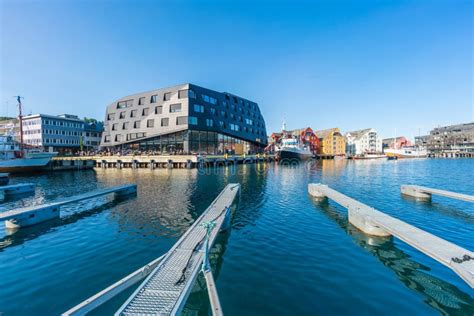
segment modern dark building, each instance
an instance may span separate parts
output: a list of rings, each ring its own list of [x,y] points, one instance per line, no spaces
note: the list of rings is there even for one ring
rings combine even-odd
[[[265,122],[257,103],[227,92],[218,92],[191,84],[183,84],[175,86],[136,94],[118,99],[107,107],[101,144],[102,149],[114,151],[131,149],[158,154],[221,154],[228,153],[232,154],[253,153],[261,152],[267,144],[267,138]]]

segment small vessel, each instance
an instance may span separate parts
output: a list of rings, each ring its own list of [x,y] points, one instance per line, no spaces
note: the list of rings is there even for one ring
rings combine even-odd
[[[22,117],[22,110],[21,97],[17,96],[19,115],[18,115],[20,130],[20,142],[18,142],[14,139],[14,135],[13,131],[7,132],[6,135],[0,136],[0,173],[8,172],[12,173],[21,172],[27,172],[40,170],[47,166],[47,165],[53,157],[57,155],[57,152],[43,152],[35,148],[24,149],[23,146]]]
[[[10,172],[10,173],[34,171],[44,168],[53,157],[57,155],[57,152],[42,152],[36,149],[22,150],[19,143],[14,140],[13,136],[5,135],[0,137],[0,173]]]
[[[363,153],[363,154],[347,157],[350,159],[359,160],[376,159],[387,158],[387,156],[383,154],[373,153]]]
[[[307,160],[312,158],[313,154],[309,147],[310,146],[305,145],[301,143],[295,138],[286,138],[282,140],[281,146],[277,148],[277,154],[280,159],[290,159]]]
[[[407,158],[423,158],[427,157],[427,151],[423,149],[421,149],[417,147],[411,146],[410,147],[406,146],[408,147],[403,147],[399,149],[385,149],[384,152],[388,157]]]

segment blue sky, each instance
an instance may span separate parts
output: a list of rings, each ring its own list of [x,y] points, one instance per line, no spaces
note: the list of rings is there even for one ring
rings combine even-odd
[[[14,95],[23,94],[25,112],[55,114],[68,113],[103,119],[106,105],[125,95],[181,83],[189,82],[220,91],[228,91],[258,102],[266,120],[268,132],[279,130],[284,118],[289,128],[310,126],[315,129],[339,127],[343,132],[370,127],[376,128],[383,136],[391,137],[397,134],[413,137],[439,125],[474,121],[473,86],[473,1],[163,1],[19,1],[1,0],[0,115],[15,115]]]

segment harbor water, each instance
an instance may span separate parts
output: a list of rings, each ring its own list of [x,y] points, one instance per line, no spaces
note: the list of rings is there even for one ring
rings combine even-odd
[[[470,315],[474,315],[474,291],[449,269],[397,239],[368,237],[349,224],[346,210],[331,201],[319,203],[307,194],[307,183],[324,183],[347,195],[467,249],[474,250],[474,204],[435,196],[431,202],[420,202],[400,195],[400,184],[414,184],[474,195],[474,159],[421,159],[391,161],[382,160],[364,161],[329,160],[290,165],[266,163],[204,169],[100,169],[49,173],[12,177],[11,184],[33,182],[37,187],[34,195],[11,199],[0,205],[3,210],[43,203],[57,199],[119,184],[134,183],[138,185],[138,196],[119,200],[102,197],[63,207],[60,219],[16,231],[7,231],[2,223],[0,230],[0,315],[58,315],[163,254],[169,249],[228,183],[239,182],[242,186],[239,208],[233,215],[232,230],[220,236],[210,255],[222,306],[226,315]],[[199,277],[182,313],[186,315],[210,315],[205,282]],[[133,291],[135,286],[94,311],[93,315],[112,315]]]

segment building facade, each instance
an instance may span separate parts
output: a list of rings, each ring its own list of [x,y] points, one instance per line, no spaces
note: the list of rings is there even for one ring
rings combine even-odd
[[[98,150],[99,148],[102,136],[103,128],[103,123],[99,122],[85,122],[84,126],[84,130],[82,133],[82,137],[81,141],[83,146],[83,149],[87,151],[92,150]]]
[[[41,114],[24,116],[22,120],[23,134],[23,140],[24,144],[33,147],[41,148],[47,151],[55,151],[61,153],[73,153],[85,149],[97,149],[100,143],[102,126],[91,126],[75,115],[65,114],[57,116]]]
[[[413,144],[410,140],[403,136],[399,136],[399,137],[383,139],[382,142],[382,147],[383,149],[387,148],[392,149],[399,149],[403,147],[412,146],[413,146]]]
[[[382,153],[382,142],[377,133],[375,129],[369,128],[368,129],[360,130],[346,133],[345,137],[346,139],[346,155],[351,156],[356,156],[365,154],[370,153]]]
[[[183,84],[176,86],[135,94],[118,99],[107,107],[101,144],[102,148],[112,151],[127,150],[134,150],[159,154],[222,154],[226,153],[237,154],[261,152],[267,143],[267,137],[265,123],[257,103],[226,92],[218,92],[191,84]]]
[[[320,145],[318,154],[322,155],[333,156],[341,156],[345,155],[346,149],[346,143],[345,138],[340,132],[339,128],[329,128],[331,129],[320,130],[315,132],[320,141]]]
[[[431,153],[456,152],[463,153],[474,153],[474,122],[471,123],[459,124],[434,128],[426,138],[425,141],[427,150]]]
[[[5,119],[0,121],[0,135],[9,135],[14,136],[15,141],[20,141],[20,129],[19,120],[16,118],[8,118],[10,119]]]

